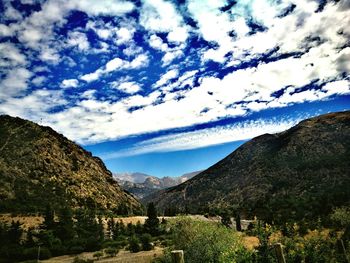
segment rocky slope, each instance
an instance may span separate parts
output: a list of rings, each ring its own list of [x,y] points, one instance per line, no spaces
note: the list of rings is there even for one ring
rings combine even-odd
[[[166,177],[160,178],[140,173],[129,173],[113,174],[114,178],[115,178],[122,188],[133,194],[141,200],[142,199],[159,190],[164,189],[178,185],[188,180],[196,175],[200,173],[200,171],[189,173],[183,175],[179,177]]]
[[[219,162],[190,180],[178,186],[153,194],[146,201],[154,201],[161,210],[170,207],[176,207],[194,212],[199,211],[207,211],[212,208],[223,207],[235,208],[247,216],[257,215],[272,220],[277,220],[288,217],[302,218],[311,217],[329,213],[335,206],[350,205],[350,111],[345,112],[333,113],[302,121],[294,127],[284,132],[276,134],[265,134],[248,141],[228,156]]]
[[[81,206],[113,211],[121,213],[135,212],[141,209],[140,203],[132,196],[123,190],[113,178],[111,172],[107,170],[102,161],[76,144],[70,141],[62,135],[47,127],[40,126],[30,121],[3,115],[0,120],[0,212],[16,211],[21,212],[31,212],[42,211],[48,203],[54,206],[60,206],[66,203],[74,207]]]

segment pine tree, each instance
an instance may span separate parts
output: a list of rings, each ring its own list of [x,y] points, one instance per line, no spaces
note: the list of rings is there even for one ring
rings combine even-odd
[[[46,230],[53,230],[55,227],[54,215],[54,211],[51,205],[49,204],[47,204],[45,211],[44,217],[44,221],[42,227]]]
[[[114,239],[114,235],[116,234],[115,231],[115,227],[116,225],[113,217],[110,217],[107,222],[107,235],[110,239]]]
[[[18,221],[12,221],[12,222],[9,228],[8,233],[8,240],[10,244],[19,245],[20,245],[21,238],[23,233],[23,229],[21,227],[21,223]]]
[[[153,202],[152,202],[148,204],[147,213],[148,218],[146,220],[144,225],[146,230],[153,236],[157,235],[159,231],[159,220],[157,216],[157,212],[156,207],[155,207]]]
[[[74,228],[73,215],[71,208],[68,206],[66,206],[60,210],[58,214],[57,233],[57,235],[63,243],[66,243],[70,241],[74,238],[75,234]]]

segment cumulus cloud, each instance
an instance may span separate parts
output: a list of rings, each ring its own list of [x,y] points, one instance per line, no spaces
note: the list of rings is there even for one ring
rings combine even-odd
[[[174,1],[156,0],[143,0],[137,10],[135,1],[77,1],[50,0],[43,2],[36,2],[42,6],[26,15],[17,13],[13,6],[6,4],[5,17],[0,26],[0,34],[5,40],[0,43],[0,84],[1,112],[18,114],[26,118],[29,106],[19,103],[38,103],[39,107],[33,106],[30,116],[50,116],[48,123],[74,140],[89,143],[121,138],[133,135],[196,125],[230,117],[241,116],[271,108],[285,107],[298,103],[329,99],[339,95],[349,95],[350,50],[348,46],[350,33],[350,12],[346,1],[328,2],[318,13],[319,4],[315,1],[294,0],[295,7],[286,12],[292,4],[291,0],[280,1],[238,0],[232,9],[227,7],[227,1],[208,1],[196,0],[176,5]],[[73,10],[85,12],[87,21],[77,25],[68,23]],[[51,106],[42,104],[63,105],[70,100],[68,105],[53,113],[45,113]],[[47,91],[56,88],[57,94]],[[67,91],[61,88],[78,88]],[[134,13],[138,14],[139,20],[135,19]],[[58,95],[58,100],[54,100],[53,95]],[[50,86],[42,87],[43,82]],[[45,94],[51,99],[44,99]]]
[[[177,77],[179,73],[180,72],[176,69],[173,69],[169,71],[163,75],[161,77],[155,84],[154,87],[156,88],[162,86],[166,84],[171,80]]]
[[[19,95],[21,92],[26,90],[28,86],[28,82],[31,76],[32,76],[32,72],[28,71],[26,68],[16,68],[10,71],[9,71],[5,78],[1,80],[0,85],[0,99],[3,98],[7,98],[11,96]]]
[[[94,81],[98,79],[102,76],[108,73],[119,70],[124,69],[124,70],[137,69],[148,66],[149,61],[148,56],[145,54],[139,54],[139,55],[135,57],[132,61],[126,61],[119,58],[118,57],[111,60],[106,63],[106,65],[98,69],[94,72],[82,75],[80,78],[85,81],[88,82]]]
[[[146,29],[150,31],[157,32],[161,32],[168,33],[168,40],[172,42],[177,42],[181,43],[186,41],[188,37],[188,30],[186,25],[184,24],[182,16],[176,9],[173,3],[167,1],[159,0],[147,0],[143,1],[143,5],[141,11],[140,20],[140,24]]]
[[[77,0],[73,0],[72,3],[73,7],[85,12],[91,15],[96,16],[102,15],[113,16],[118,16],[123,15],[130,12],[134,10],[135,6],[132,1],[126,1],[104,0],[103,2],[99,1],[91,0],[87,0],[81,1]]]
[[[133,81],[129,81],[125,82],[115,81],[116,82],[112,82],[111,85],[112,87],[117,89],[125,93],[132,94],[136,93],[141,90],[141,88],[139,84]]]
[[[77,79],[66,79],[62,81],[60,86],[63,88],[76,88],[78,86],[79,82]]]
[[[90,45],[86,35],[84,33],[80,32],[70,32],[68,33],[68,37],[67,44],[70,46],[76,47],[80,50],[83,51],[87,51],[90,47]]]

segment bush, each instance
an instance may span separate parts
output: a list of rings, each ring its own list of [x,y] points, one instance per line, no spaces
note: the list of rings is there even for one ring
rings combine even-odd
[[[96,259],[98,260],[104,256],[104,255],[103,251],[97,251],[99,252],[95,252],[93,255],[94,258],[98,258]]]
[[[129,250],[134,253],[139,252],[140,250],[139,240],[136,236],[132,236],[131,238],[130,236],[129,243]]]
[[[216,262],[251,262],[252,253],[245,249],[239,235],[234,231],[225,227],[220,224],[209,222],[198,221],[187,218],[180,218],[171,223],[171,227],[173,234],[174,249],[180,249],[184,250],[185,262],[187,263]]]
[[[140,239],[141,241],[142,246],[142,250],[147,251],[151,250],[153,247],[152,242],[151,244],[152,239],[151,235],[147,233],[146,233],[142,235]]]
[[[118,250],[118,249],[110,247],[104,250],[104,251],[108,256],[112,257],[116,256],[119,251]]]

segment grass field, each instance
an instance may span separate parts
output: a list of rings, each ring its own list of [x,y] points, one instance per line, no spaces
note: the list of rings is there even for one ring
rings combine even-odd
[[[84,259],[94,259],[94,262],[109,263],[150,263],[153,259],[162,255],[163,253],[163,248],[157,247],[150,251],[143,251],[135,253],[130,252],[125,250],[120,250],[118,254],[114,257],[104,258],[97,260],[93,256],[94,252],[88,252],[82,253],[78,255],[73,256],[69,256],[65,255],[65,256],[56,257],[46,260],[42,260],[39,262],[52,263],[69,263],[73,262],[75,257],[79,256],[77,257]]]

